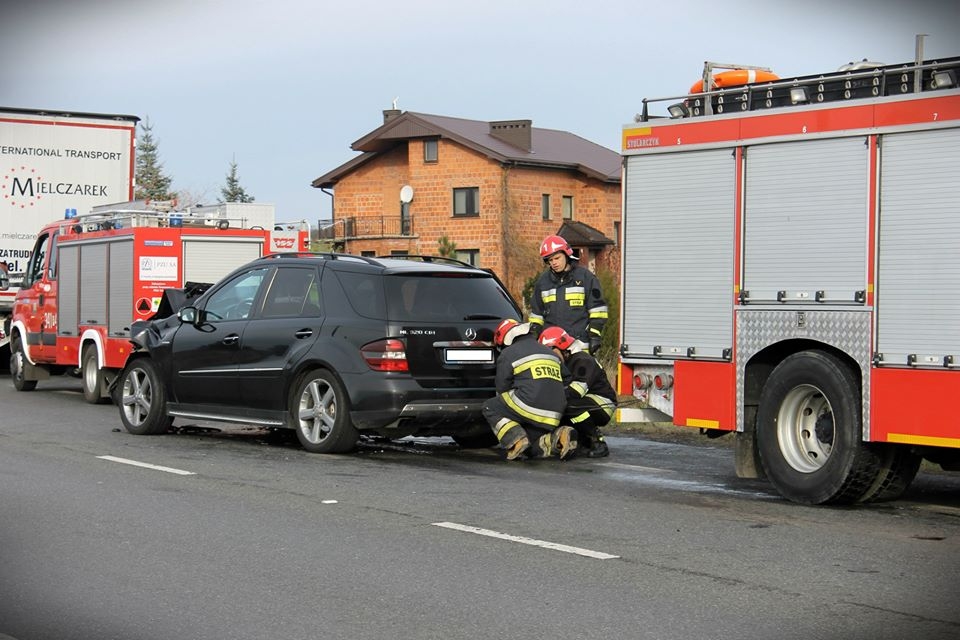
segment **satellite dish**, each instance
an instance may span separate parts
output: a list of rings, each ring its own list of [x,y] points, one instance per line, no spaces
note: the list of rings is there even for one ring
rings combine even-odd
[[[401,202],[405,204],[411,202],[413,198],[414,191],[411,185],[406,185],[401,188],[400,193],[400,198]]]

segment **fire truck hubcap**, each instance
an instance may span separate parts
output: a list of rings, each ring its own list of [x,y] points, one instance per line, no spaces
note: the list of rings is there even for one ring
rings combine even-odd
[[[812,473],[823,467],[829,458],[832,449],[835,432],[832,409],[829,402],[821,390],[811,385],[799,385],[787,393],[780,407],[777,420],[777,437],[784,460],[794,469],[803,473]]]

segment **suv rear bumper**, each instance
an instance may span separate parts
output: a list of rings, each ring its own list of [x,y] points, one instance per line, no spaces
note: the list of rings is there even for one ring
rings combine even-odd
[[[400,413],[399,419],[428,420],[433,420],[455,416],[463,417],[472,416],[482,416],[482,409],[483,401],[452,401],[448,402],[425,402],[411,403],[404,406]]]
[[[399,410],[352,411],[351,414],[355,427],[361,430],[368,429],[401,429],[414,432],[424,432],[443,427],[448,431],[456,432],[470,429],[485,422],[482,413],[482,407],[485,400],[461,400],[457,401],[428,401],[407,403]]]

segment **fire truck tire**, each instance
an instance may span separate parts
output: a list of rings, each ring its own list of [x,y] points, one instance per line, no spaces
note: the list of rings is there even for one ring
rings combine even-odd
[[[862,442],[861,396],[858,376],[845,364],[827,351],[811,350],[789,355],[773,370],[762,391],[757,417],[756,435],[759,457],[768,478],[780,494],[793,501],[806,504],[842,504],[859,501],[874,485],[883,468],[878,449]]]
[[[359,438],[358,432],[351,421],[349,400],[343,386],[335,375],[327,370],[319,369],[305,373],[301,379],[291,403],[292,423],[298,439],[305,450],[314,453],[341,453],[350,451],[355,448]]]
[[[131,361],[122,372],[118,384],[119,393],[117,397],[121,419],[127,431],[136,435],[152,435],[166,433],[172,424],[172,419],[166,415],[166,393],[153,361],[145,357]]]
[[[874,483],[858,501],[863,502],[879,502],[896,500],[906,491],[918,472],[923,458],[906,446],[882,443],[876,443],[871,446],[879,449],[883,459],[880,471],[877,475]]]
[[[105,388],[105,376],[103,370],[99,366],[96,347],[90,343],[84,348],[81,360],[81,375],[83,394],[86,402],[92,404],[101,404],[109,402],[109,397],[102,393]]]
[[[11,339],[10,348],[10,371],[14,386],[17,391],[31,391],[35,389],[37,385],[37,380],[26,380],[25,377],[28,364],[19,336],[15,336]]]

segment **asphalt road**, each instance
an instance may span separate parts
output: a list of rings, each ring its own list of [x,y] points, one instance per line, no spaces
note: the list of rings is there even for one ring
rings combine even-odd
[[[735,478],[730,450],[722,441],[664,442],[637,435],[611,436],[611,458],[506,463],[496,450],[462,450],[444,439],[400,443],[366,443],[355,455],[308,455],[289,437],[207,423],[156,438],[132,436],[121,430],[116,407],[84,404],[77,379],[42,381],[34,393],[16,393],[8,379],[0,379],[0,639],[33,640],[277,639],[642,638],[832,638],[960,638],[960,476],[923,472],[903,501],[855,508],[804,507],[779,499],[764,482]]]

